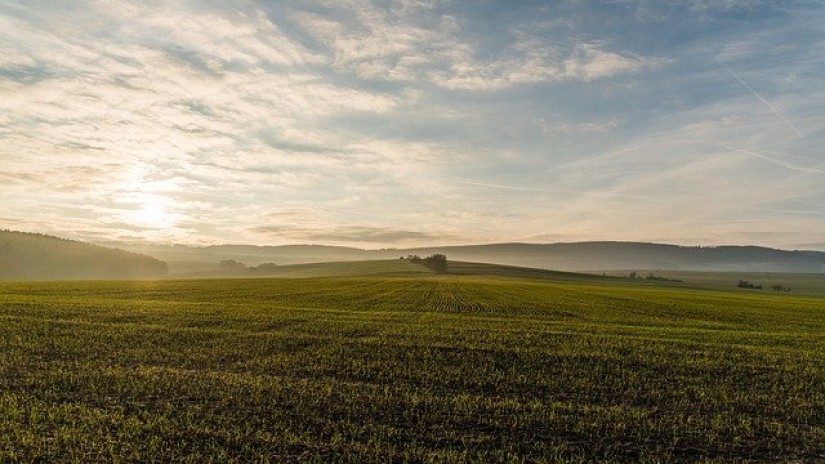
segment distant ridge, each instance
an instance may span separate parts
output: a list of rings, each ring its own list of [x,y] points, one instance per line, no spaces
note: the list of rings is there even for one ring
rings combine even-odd
[[[502,243],[479,245],[445,246],[372,250],[335,246],[313,245],[260,246],[244,245],[218,245],[202,247],[192,247],[180,245],[116,244],[121,247],[154,256],[169,262],[173,272],[179,271],[207,270],[222,260],[234,259],[252,266],[269,261],[281,265],[341,261],[358,261],[395,258],[412,254],[424,256],[436,253],[444,253],[452,260],[570,271],[659,270],[825,273],[825,251],[790,251],[757,246],[687,246],[641,242],[595,241],[545,244],[517,243]]]
[[[168,274],[168,267],[166,263],[149,256],[56,237],[43,234],[0,230],[0,280],[60,280],[83,279],[122,279],[156,277]]]
[[[476,260],[500,264],[514,264],[532,267],[573,270],[660,269],[665,270],[772,272],[825,272],[825,252],[814,251],[784,250],[749,245],[697,246],[687,246],[642,242],[625,242],[599,241],[544,244],[513,243],[466,246],[412,249],[412,252],[422,254],[436,250],[459,259],[466,259],[472,256]]]

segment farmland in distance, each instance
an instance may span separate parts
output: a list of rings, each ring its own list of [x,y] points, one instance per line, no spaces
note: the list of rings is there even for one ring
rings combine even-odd
[[[605,278],[470,273],[442,276],[384,263],[384,274],[323,277],[100,282],[0,283],[0,462],[127,461],[510,462],[819,461],[825,458],[825,297],[633,285]]]

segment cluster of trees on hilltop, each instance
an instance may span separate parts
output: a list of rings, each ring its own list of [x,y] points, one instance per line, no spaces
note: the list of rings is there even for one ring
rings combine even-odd
[[[75,279],[118,279],[156,277],[168,274],[168,267],[166,263],[149,256],[36,233],[29,233],[4,230],[0,230],[0,280],[52,280]]]
[[[222,260],[218,265],[219,268],[224,271],[248,271],[252,273],[266,273],[271,272],[277,269],[277,264],[272,262],[262,263],[257,266],[248,266],[242,262],[231,259],[226,260]]]
[[[578,242],[547,244],[509,243],[395,250],[392,255],[415,253],[422,256],[434,253],[444,253],[456,260],[564,270],[613,270],[638,269],[716,271],[773,272],[825,272],[825,252],[811,251],[792,251],[753,246],[730,246],[698,247],[636,242]]]
[[[760,290],[764,289],[762,285],[753,283],[746,280],[739,280],[737,287],[751,289]],[[787,292],[791,291],[791,288],[780,284],[776,284],[771,286],[770,285],[770,289],[774,291],[782,291]]]
[[[633,280],[640,279],[651,281],[674,282],[683,282],[679,279],[666,278],[666,277],[654,275],[651,271],[645,276],[643,277],[636,272],[637,271],[633,271],[629,273],[628,278]]]
[[[406,259],[410,260],[413,263],[420,264],[439,273],[446,273],[448,265],[446,255],[437,253],[422,259],[417,255],[408,255]]]
[[[760,290],[763,288],[761,284],[757,284],[750,282],[746,280],[740,280],[737,285],[737,287],[742,288],[755,289]]]

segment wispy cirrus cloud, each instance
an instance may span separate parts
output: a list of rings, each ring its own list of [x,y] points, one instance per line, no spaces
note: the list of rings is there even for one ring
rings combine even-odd
[[[589,81],[618,74],[635,72],[662,63],[661,59],[611,51],[597,40],[574,44],[549,41],[520,30],[513,30],[501,37],[503,45],[491,50],[465,38],[466,26],[461,20],[439,8],[437,3],[398,3],[395,8],[384,8],[359,2],[357,7],[345,6],[353,15],[341,15],[338,20],[316,14],[304,14],[299,16],[310,32],[333,55],[333,65],[338,71],[352,73],[361,78],[405,82],[416,81],[456,90],[496,90],[525,84],[551,81],[576,80]]]
[[[253,233],[276,238],[288,237],[294,240],[308,240],[314,242],[321,242],[341,244],[353,243],[358,244],[390,244],[395,245],[399,244],[427,242],[432,243],[440,243],[446,241],[453,241],[458,237],[451,235],[417,231],[401,230],[388,227],[348,226],[333,227],[328,229],[273,226],[260,226],[252,229]]]
[[[581,2],[495,2],[379,1],[245,2],[240,3],[79,0],[71,2],[5,2],[0,10],[0,218],[13,227],[95,239],[119,238],[208,243],[231,241],[357,243],[367,246],[531,239],[656,239],[726,241],[758,236],[762,243],[782,246],[784,232],[796,243],[818,243],[823,220],[791,202],[823,203],[822,160],[825,44],[820,33],[824,7],[812,1],[776,2],[750,1],[613,2],[596,8]],[[763,235],[742,235],[741,221],[757,222]],[[768,210],[788,211],[779,222]]]

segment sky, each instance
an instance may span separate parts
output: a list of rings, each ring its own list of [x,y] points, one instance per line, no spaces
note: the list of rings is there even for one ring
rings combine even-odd
[[[84,240],[207,244],[230,243],[267,244],[314,243],[372,248],[474,243],[612,240],[651,241],[691,245],[752,244],[789,249],[825,249],[825,0],[622,0],[606,1],[272,0],[268,1],[6,0],[0,3],[0,228],[40,232]]]

